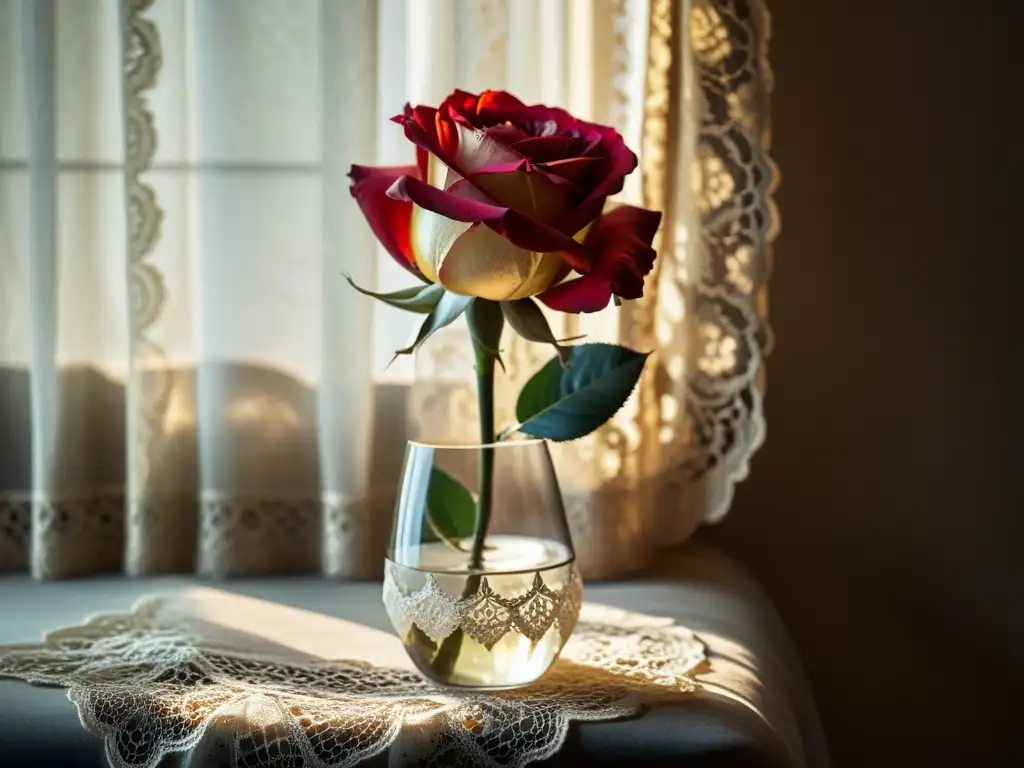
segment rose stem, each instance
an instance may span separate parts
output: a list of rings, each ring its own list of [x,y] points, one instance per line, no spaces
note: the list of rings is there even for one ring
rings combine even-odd
[[[492,509],[492,488],[494,465],[494,375],[495,359],[492,353],[475,346],[477,385],[481,448],[478,477],[478,499],[474,535],[469,564],[471,570],[481,570],[483,566],[483,552]]]
[[[474,533],[469,560],[470,575],[463,591],[463,599],[475,594],[480,586],[486,536],[492,509],[492,492],[494,465],[494,376],[495,356],[474,343],[477,379],[477,388],[481,444],[478,477],[478,497]],[[463,634],[462,629],[457,629],[443,640],[432,663],[433,670],[445,678],[451,674],[461,649]]]

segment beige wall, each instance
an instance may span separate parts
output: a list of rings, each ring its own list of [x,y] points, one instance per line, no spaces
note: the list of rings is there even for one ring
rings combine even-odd
[[[775,18],[772,57],[778,81],[773,105],[783,224],[771,289],[772,317],[779,341],[768,367],[768,438],[728,520],[711,535],[747,561],[775,598],[803,653],[839,766],[1024,766],[1024,616],[1022,516],[1024,366],[1014,359],[1024,349],[1020,265],[1024,257],[1024,133],[1008,112],[1024,98],[1024,6],[1020,0],[768,0]],[[1016,693],[1016,715],[1006,707]]]

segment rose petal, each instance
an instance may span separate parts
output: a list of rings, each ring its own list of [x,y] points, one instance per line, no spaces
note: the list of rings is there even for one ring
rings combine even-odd
[[[557,285],[540,294],[537,298],[550,308],[558,311],[570,313],[595,312],[602,310],[607,306],[612,296],[612,284],[608,278],[593,273]]]
[[[439,108],[447,111],[450,116],[457,117],[467,120],[476,115],[476,105],[480,97],[475,94],[457,89],[442,101]]]
[[[661,213],[627,205],[620,205],[613,208],[599,218],[587,233],[585,245],[595,256],[594,268],[590,274],[553,286],[538,297],[547,307],[564,312],[594,312],[602,310],[614,295],[627,299],[637,299],[643,295],[644,278],[653,268],[656,253],[651,246],[661,219]]]
[[[438,280],[447,290],[457,293],[476,296],[496,301],[513,300],[535,295],[545,290],[564,274],[564,263],[558,253],[540,253],[520,248],[487,227],[475,226],[466,231],[454,241],[438,268]]]
[[[532,105],[524,108],[516,114],[516,123],[524,128],[528,127],[530,134],[537,137],[552,136],[564,136],[577,137],[583,135],[587,126],[593,125],[576,119],[565,110],[541,105]]]
[[[445,162],[465,177],[489,167],[521,162],[524,158],[501,140],[483,131],[462,123],[452,123],[457,133],[454,150],[449,156],[441,155]]]
[[[490,136],[497,138],[512,147],[520,143],[528,138],[526,133],[511,123],[504,123],[487,127],[483,130]]]
[[[387,193],[390,197],[410,203],[412,207],[410,230],[411,254],[417,266],[428,280],[437,283],[439,265],[456,239],[474,224],[490,219],[501,220],[509,209],[490,204],[481,191],[465,180],[457,181],[444,190],[408,176],[397,179]],[[431,158],[433,167],[437,160]]]
[[[513,210],[509,210],[500,221],[486,221],[488,226],[503,235],[514,244],[527,250],[543,253],[557,252],[572,268],[581,273],[589,273],[594,265],[583,246],[572,237],[554,227]]]
[[[661,213],[627,205],[620,205],[603,214],[587,237],[586,245],[596,251],[594,273],[605,277],[611,281],[613,292],[624,299],[637,299],[643,295],[644,278],[653,268],[655,253],[651,245],[661,219]]]
[[[568,185],[556,183],[539,170],[522,170],[516,167],[510,168],[506,167],[489,168],[469,176],[468,180],[496,202],[547,223],[557,223],[571,210],[573,200],[572,188]]]
[[[407,201],[397,200],[388,196],[387,191],[402,176],[414,178],[420,173],[416,166],[384,167],[375,167],[352,165],[349,175],[352,181],[350,190],[375,235],[397,262],[414,274],[419,275],[411,245],[411,228],[412,204]]]
[[[474,223],[492,219],[501,219],[509,210],[505,207],[489,203],[482,193],[465,180],[459,181],[445,189],[434,187],[408,174],[397,179],[388,191],[388,196],[396,200],[406,201],[450,219],[463,222]]]
[[[594,157],[575,157],[561,160],[550,161],[543,164],[544,170],[578,184],[583,182],[589,177],[596,175],[606,161],[604,158]]]
[[[503,91],[485,91],[478,96],[461,90],[456,90],[444,100],[439,108],[450,115],[477,127],[485,127],[507,122],[517,113],[526,107],[517,98]]]
[[[580,139],[570,136],[536,136],[521,140],[512,145],[514,149],[535,162],[549,163],[553,161],[575,156],[574,152]]]
[[[476,109],[478,114],[482,114],[489,111],[499,111],[503,112],[523,110],[525,106],[519,99],[505,91],[497,90],[485,90],[478,98]]]
[[[442,154],[436,135],[436,110],[430,107],[418,106],[414,108],[407,102],[402,113],[391,118],[395,122],[403,126],[405,136],[418,147],[427,152],[438,156]]]
[[[473,224],[482,222],[520,248],[541,253],[558,252],[565,261],[581,273],[590,272],[592,264],[581,244],[555,227],[509,208],[496,205],[489,201],[485,194],[466,180],[459,180],[445,191],[409,176],[399,178],[389,190],[388,195],[396,199],[414,203],[412,234],[412,252],[420,269],[431,280],[436,280],[436,266],[444,254],[438,250],[443,244],[451,242],[453,233],[461,234],[466,228],[446,224],[444,220]]]
[[[451,160],[457,153],[459,135],[454,122],[434,108],[423,106],[412,107],[406,103],[403,113],[392,117],[393,121],[403,126],[405,136],[418,147],[417,163],[422,167],[424,163],[420,156],[420,152],[435,156],[445,161],[450,167],[454,167]]]

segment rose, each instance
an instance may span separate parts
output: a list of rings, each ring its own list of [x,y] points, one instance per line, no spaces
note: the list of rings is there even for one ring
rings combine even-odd
[[[662,214],[623,204],[605,212],[607,198],[622,190],[624,177],[636,169],[637,159],[614,129],[576,119],[563,110],[540,105],[528,106],[503,91],[486,91],[479,96],[456,90],[437,107],[408,106],[393,120],[404,127],[406,137],[416,145],[417,165],[398,167],[351,166],[352,193],[379,240],[401,265],[427,282],[439,283],[449,292],[502,302],[534,296],[555,310],[587,313],[604,308],[612,298],[635,299],[643,295],[643,279],[652,269],[655,255],[651,244]]]

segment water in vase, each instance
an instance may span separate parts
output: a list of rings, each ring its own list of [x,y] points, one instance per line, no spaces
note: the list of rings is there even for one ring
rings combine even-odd
[[[571,550],[562,543],[528,536],[489,536],[482,571],[467,571],[465,554],[439,542],[418,544],[416,553],[395,552],[389,560],[385,603],[410,657],[423,673],[441,684],[479,688],[507,688],[526,684],[537,679],[552,665],[575,623],[580,604],[579,581],[575,573]],[[401,563],[416,562],[415,568]]]

